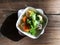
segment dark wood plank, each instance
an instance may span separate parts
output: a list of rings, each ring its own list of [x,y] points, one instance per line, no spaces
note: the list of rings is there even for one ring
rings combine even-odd
[[[12,41],[8,39],[5,37],[1,38],[3,37],[0,37],[0,45],[60,45],[60,15],[47,15],[50,14],[60,14],[60,0],[0,0],[0,28],[2,24],[3,23],[7,16],[10,16],[7,14],[10,14],[19,10],[20,9],[24,8],[28,6],[31,6],[36,8],[40,8],[44,10],[48,17],[49,21],[49,22],[45,30],[45,32],[39,39],[35,40],[31,39],[28,37],[26,37],[21,40],[17,42]]]
[[[45,30],[45,32],[42,36],[35,40],[32,39],[28,37],[23,38],[23,39],[17,42],[12,41],[6,38],[0,38],[0,44],[3,45],[9,45],[7,44],[12,45],[60,45],[60,15],[48,15],[49,21],[48,25]]]
[[[27,37],[22,40],[21,40],[21,45],[26,44],[26,45],[59,45],[60,44],[60,15],[57,16],[57,15],[53,15],[52,16],[50,15],[50,16],[48,16],[49,17],[49,22],[47,28],[45,29],[45,32],[44,35],[42,35],[39,39],[36,40],[31,39]],[[55,22],[56,21],[56,22]],[[56,24],[55,23],[56,23]],[[23,42],[24,41],[24,42]]]
[[[3,2],[2,0],[3,3],[0,3],[0,10],[4,10],[3,11],[5,10],[16,11],[22,8],[24,8],[28,6],[31,6],[37,8],[42,8],[45,12],[47,14],[60,14],[60,0],[39,0],[38,2],[36,1],[19,1],[15,0],[17,1],[11,0],[12,1],[8,0]],[[14,2],[13,3],[13,1],[14,1]]]

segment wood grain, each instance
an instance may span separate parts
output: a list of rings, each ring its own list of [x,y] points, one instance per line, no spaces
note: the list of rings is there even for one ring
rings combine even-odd
[[[52,15],[48,16],[49,19],[49,22],[47,27],[46,29],[44,35],[41,36],[39,39],[36,40],[34,40],[27,37],[22,40],[22,39],[20,44],[23,45],[23,44],[26,44],[26,45],[60,45],[60,20],[59,19],[60,19],[60,15],[57,16],[57,15],[53,15],[51,16]],[[57,18],[55,19],[55,18]],[[55,21],[57,21],[55,22]],[[58,19],[58,20],[57,19]],[[56,23],[56,24],[55,24]],[[24,42],[23,42],[24,41]]]
[[[22,8],[24,8],[28,6],[31,6],[37,8],[41,8],[46,12],[44,13],[51,14],[60,14],[60,0],[40,0],[34,1],[36,0],[31,1],[25,0],[27,1],[21,0],[22,1],[16,0],[17,1],[12,0],[2,1],[4,0],[0,1],[1,2],[0,5],[0,10],[5,11],[3,10],[7,10],[10,11],[8,10],[12,11],[16,11]]]
[[[7,44],[12,45],[60,45],[60,15],[48,15],[49,21],[49,22],[45,30],[45,32],[41,37],[40,35],[39,39],[34,40],[28,37],[26,37],[21,40],[17,42],[12,41],[6,38],[0,38],[0,44],[3,45],[9,45]]]
[[[28,38],[30,37],[26,37],[21,40],[17,42],[12,41],[5,37],[1,38],[3,37],[0,37],[0,45],[60,45],[60,15],[58,15],[56,14],[60,14],[60,0],[0,0],[0,28],[2,24],[3,23],[7,16],[10,16],[6,14],[10,14],[19,10],[20,9],[24,8],[28,6],[31,6],[36,8],[40,8],[44,10],[44,11],[47,15],[49,20],[49,22],[45,30],[45,33],[40,37],[38,37],[40,38],[35,40]],[[53,15],[54,13],[56,15]],[[51,13],[52,15],[50,15]]]

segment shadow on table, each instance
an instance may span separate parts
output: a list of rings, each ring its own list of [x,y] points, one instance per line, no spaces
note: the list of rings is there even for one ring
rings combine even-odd
[[[1,27],[1,33],[8,38],[14,41],[18,41],[24,37],[25,36],[22,36],[18,34],[18,30],[16,28],[17,14],[18,13],[14,13],[10,15],[9,15],[3,23]]]

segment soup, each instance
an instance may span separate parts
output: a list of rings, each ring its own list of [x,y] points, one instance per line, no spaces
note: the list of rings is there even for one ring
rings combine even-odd
[[[23,31],[30,34],[34,36],[36,36],[40,33],[44,26],[46,22],[46,18],[45,20],[43,16],[42,15],[42,13],[41,15],[38,11],[34,10],[30,10],[26,11],[26,12],[23,16],[19,25],[20,29],[22,29],[22,31]]]

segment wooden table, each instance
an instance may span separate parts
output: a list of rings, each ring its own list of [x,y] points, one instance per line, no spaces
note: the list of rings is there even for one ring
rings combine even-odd
[[[9,0],[5,1],[1,0],[0,3],[0,28],[2,24],[3,23],[7,16],[10,16],[6,14],[9,14],[13,12],[17,12],[16,11],[22,8],[24,8],[28,6],[32,6],[36,8],[42,8],[44,10],[48,17],[49,21],[49,22],[46,29],[45,28],[45,33],[38,39],[34,40],[29,38],[30,37],[26,37],[22,39],[21,40],[16,42],[9,39],[5,37],[0,37],[0,45],[60,45],[60,0],[36,0],[38,1],[34,0],[36,1],[30,0],[31,1],[27,0],[26,1],[24,0]]]

